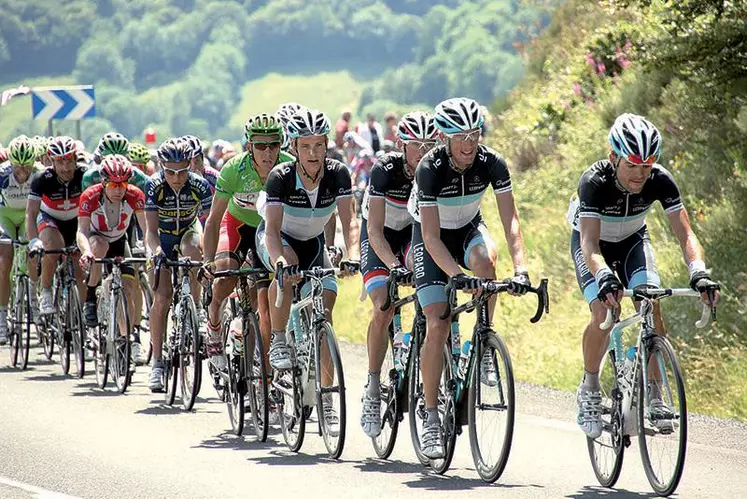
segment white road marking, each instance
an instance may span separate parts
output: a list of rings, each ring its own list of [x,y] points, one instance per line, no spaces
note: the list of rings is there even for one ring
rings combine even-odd
[[[43,488],[17,481],[6,477],[0,476],[0,484],[23,490],[36,495],[34,496],[39,499],[81,499],[76,497],[44,489]]]

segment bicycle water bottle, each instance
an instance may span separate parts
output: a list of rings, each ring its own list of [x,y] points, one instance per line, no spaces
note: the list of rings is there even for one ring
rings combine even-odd
[[[461,379],[465,379],[467,374],[468,364],[470,354],[472,346],[471,341],[467,340],[462,347],[462,351],[461,356],[459,359],[459,363],[458,374]]]
[[[291,310],[291,322],[295,338],[295,344],[300,345],[303,340],[303,331],[301,326],[300,315],[298,310]]]
[[[400,365],[401,367],[400,372],[404,372],[406,365],[412,336],[409,332],[404,334],[402,340],[402,344],[399,355],[400,359]]]
[[[635,365],[635,361],[637,350],[636,346],[631,346],[626,350],[623,371],[623,379],[624,379],[622,408],[623,410],[623,431],[625,435],[633,436],[637,434],[637,430],[634,406],[632,398],[635,380],[632,378]]]
[[[403,357],[402,353],[404,340],[404,333],[401,327],[401,321],[398,315],[395,315],[393,322],[393,328],[394,332],[393,341],[393,347],[394,367],[399,372],[403,372],[403,363],[402,359]]]
[[[455,320],[451,322],[451,328],[452,350],[452,355],[456,361],[460,355],[461,341],[458,321]]]
[[[226,340],[226,353],[230,352],[234,356],[243,356],[244,350],[243,340],[242,321],[240,317],[236,317],[231,322],[229,326],[229,331]]]

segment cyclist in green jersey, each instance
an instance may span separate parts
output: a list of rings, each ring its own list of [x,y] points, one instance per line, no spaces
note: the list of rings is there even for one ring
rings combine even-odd
[[[26,237],[25,224],[26,202],[28,198],[31,174],[42,170],[42,165],[36,162],[36,148],[34,143],[24,134],[13,139],[8,146],[8,161],[0,165],[0,238],[22,239]],[[7,341],[8,326],[6,321],[10,286],[10,271],[13,260],[13,245],[3,244],[0,247],[0,345],[4,345]],[[36,282],[32,282],[32,306],[34,318],[38,313],[38,306],[36,300]]]
[[[256,203],[271,169],[278,163],[293,161],[293,157],[280,151],[284,136],[282,125],[274,115],[262,114],[249,119],[245,125],[245,135],[248,145],[248,150],[231,158],[220,171],[215,190],[215,197],[205,226],[204,237],[204,256],[208,273],[213,270],[237,269],[244,263],[250,253],[255,254],[255,233],[261,219],[256,210]],[[213,298],[208,311],[208,335],[207,348],[211,361],[216,368],[223,369],[226,364],[220,330],[220,314],[224,302],[235,286],[236,278],[219,278],[213,282]],[[269,351],[270,328],[267,292],[269,281],[258,283],[252,297],[254,309],[259,311],[260,328],[265,344],[265,351]],[[262,266],[255,258],[250,264]]]

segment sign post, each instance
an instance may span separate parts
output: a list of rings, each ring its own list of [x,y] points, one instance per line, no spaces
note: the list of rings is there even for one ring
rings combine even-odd
[[[76,130],[77,138],[81,140],[80,120],[96,116],[94,89],[93,85],[80,85],[78,86],[52,87],[38,87],[31,89],[32,95],[32,107],[33,119],[48,120],[48,135],[53,135],[53,120],[76,120]]]

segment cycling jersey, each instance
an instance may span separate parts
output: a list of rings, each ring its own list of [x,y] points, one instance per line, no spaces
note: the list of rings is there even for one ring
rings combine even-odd
[[[326,158],[321,178],[316,189],[309,191],[305,189],[296,170],[297,162],[283,163],[274,167],[269,176],[265,187],[266,203],[261,198],[258,202],[259,213],[264,217],[264,206],[283,205],[284,213],[281,231],[292,238],[305,241],[315,238],[323,233],[325,225],[334,212],[338,199],[348,198],[352,196],[351,179],[347,168],[340,162]],[[311,197],[315,198],[313,204]]]
[[[413,220],[407,208],[407,204],[412,190],[413,180],[407,176],[405,170],[406,166],[403,153],[391,152],[382,157],[374,166],[371,172],[370,182],[365,192],[362,207],[362,218],[368,220],[369,198],[384,198],[386,203],[384,226],[393,230],[399,231],[411,225]]]
[[[480,212],[480,201],[489,184],[493,186],[495,195],[512,191],[510,174],[505,160],[489,147],[479,144],[476,156],[472,165],[460,173],[453,168],[445,145],[437,146],[424,156],[416,170],[415,179],[408,204],[408,210],[415,220],[420,223],[419,208],[431,206],[438,206],[441,228],[450,229],[458,229],[470,223]]]
[[[42,170],[43,166],[39,163],[35,163],[30,175],[26,181],[22,185],[18,182],[15,176],[13,168],[9,162],[0,165],[0,213],[10,210],[19,210],[25,212],[27,200],[30,190],[30,182],[34,174]]]
[[[149,178],[146,184],[145,199],[145,211],[158,211],[159,221],[158,232],[178,236],[182,235],[192,227],[200,213],[209,211],[212,201],[210,185],[205,179],[193,173],[188,173],[188,179],[178,194],[171,188],[165,179],[163,169]]]
[[[35,174],[30,181],[30,189],[28,199],[41,201],[40,211],[57,220],[64,221],[77,220],[80,198],[82,191],[82,178],[88,168],[79,163],[71,181],[65,183],[60,180],[54,168],[50,167]]]
[[[83,177],[83,181],[82,182],[84,190],[93,185],[101,183],[101,169],[98,165],[89,169]],[[149,177],[137,167],[132,168],[133,175],[129,180],[129,183],[144,192],[146,183]]]
[[[575,230],[579,230],[579,218],[596,218],[601,220],[600,240],[612,242],[622,241],[637,232],[646,225],[646,216],[654,202],[658,200],[667,215],[684,209],[679,190],[670,172],[658,164],[653,164],[650,176],[644,185],[641,192],[636,194],[628,193],[617,183],[614,165],[608,160],[602,160],[595,163],[581,175],[577,196],[572,199],[568,214],[569,221]]]
[[[208,181],[211,187],[211,190],[215,190],[217,182],[220,172],[214,168],[205,165],[204,170],[202,175],[204,179]]]
[[[229,199],[228,212],[236,219],[251,227],[257,227],[262,220],[256,209],[258,198],[264,186],[259,175],[253,167],[251,153],[245,152],[235,156],[228,161],[220,171],[215,188],[215,195],[220,198]],[[293,161],[293,157],[281,151],[277,161],[281,163]]]
[[[106,211],[106,206],[111,203],[105,199],[105,187],[100,183],[85,190],[82,195],[79,213],[79,217],[87,217],[91,219],[92,232],[100,235],[109,242],[116,241],[124,235],[134,214],[144,210],[145,202],[145,197],[142,191],[133,185],[128,185],[124,198],[121,202],[116,220],[109,220]]]

